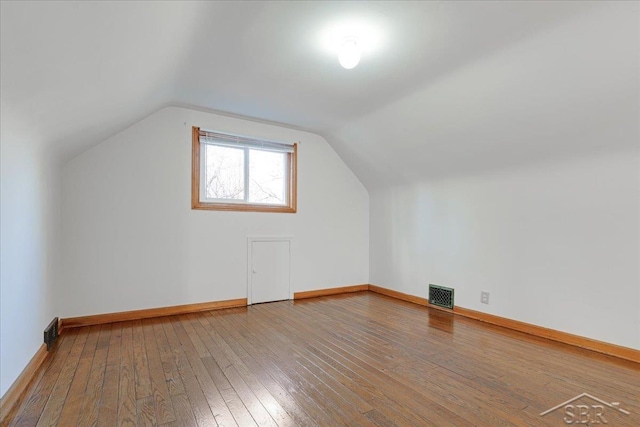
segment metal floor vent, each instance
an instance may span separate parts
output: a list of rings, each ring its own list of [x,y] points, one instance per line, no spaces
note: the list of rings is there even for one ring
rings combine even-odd
[[[446,308],[453,309],[454,305],[454,289],[431,284],[429,286],[429,303],[438,306]]]
[[[49,351],[51,347],[56,340],[58,336],[58,328],[59,320],[56,316],[51,322],[44,331],[44,342],[47,346],[47,351]]]

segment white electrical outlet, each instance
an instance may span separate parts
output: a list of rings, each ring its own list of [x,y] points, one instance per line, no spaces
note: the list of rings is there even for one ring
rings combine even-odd
[[[482,291],[481,294],[481,303],[485,304],[489,304],[489,301],[490,293],[486,291]]]

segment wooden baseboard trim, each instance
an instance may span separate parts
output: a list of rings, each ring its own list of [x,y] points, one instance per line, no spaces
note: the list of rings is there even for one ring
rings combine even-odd
[[[461,307],[455,307],[453,312],[458,315],[514,330],[547,339],[594,351],[638,363],[640,363],[640,351],[630,348],[608,343],[585,337],[572,334],[527,323]]]
[[[68,328],[72,328],[102,324],[166,316],[183,314],[229,308],[243,307],[247,306],[247,298],[238,299],[191,304],[139,310],[75,317],[61,319],[61,330]]]
[[[369,290],[369,284],[364,284],[362,285],[357,285],[325,289],[309,291],[299,292],[294,293],[294,300],[304,299],[339,294],[356,292]]]
[[[583,348],[630,361],[640,363],[640,350],[633,349],[580,336],[531,324],[465,308],[457,306],[452,310],[445,309],[435,306],[429,304],[428,299],[400,292],[374,285],[369,285],[369,290],[378,293],[431,308],[445,311],[468,318],[488,323],[509,329],[529,334],[534,336],[551,340],[566,344]]]
[[[4,426],[10,423],[21,403],[29,387],[36,377],[37,372],[47,358],[48,354],[45,344],[42,344],[25,368],[0,400],[0,425]]]
[[[373,292],[391,297],[397,299],[413,303],[424,306],[428,306],[429,304],[428,299],[404,293],[386,288],[381,287],[374,285],[369,285],[369,290]]]

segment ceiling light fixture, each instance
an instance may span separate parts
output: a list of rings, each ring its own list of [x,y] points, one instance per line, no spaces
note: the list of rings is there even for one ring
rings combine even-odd
[[[353,36],[348,36],[343,39],[341,45],[338,50],[338,58],[341,65],[346,69],[351,69],[357,66],[360,60],[362,51],[361,46],[357,37]]]
[[[344,17],[329,23],[318,32],[318,44],[326,55],[326,60],[331,62],[335,67],[336,55],[341,66],[347,69],[352,69],[357,66],[364,55],[368,66],[369,61],[375,60],[375,55],[384,49],[387,37],[385,29],[388,25],[385,19],[378,12],[374,13],[367,8],[363,8],[361,17]]]

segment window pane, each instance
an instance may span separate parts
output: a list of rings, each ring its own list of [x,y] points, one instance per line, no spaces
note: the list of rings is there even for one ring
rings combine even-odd
[[[209,199],[223,199],[244,200],[244,150],[240,149],[210,145],[204,145],[205,163],[205,197]]]
[[[254,203],[281,204],[286,204],[285,196],[286,192],[285,167],[286,153],[281,153],[257,150],[249,150],[249,202]]]

